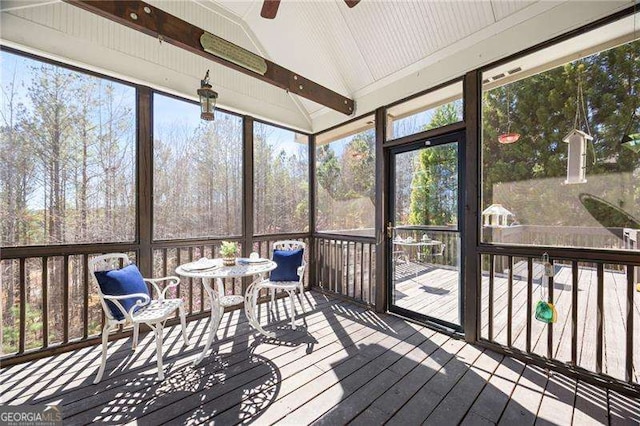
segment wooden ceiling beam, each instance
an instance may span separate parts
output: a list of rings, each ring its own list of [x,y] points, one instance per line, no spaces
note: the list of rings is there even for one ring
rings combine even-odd
[[[355,108],[354,101],[277,64],[210,33],[143,1],[127,0],[108,1],[98,0],[63,0],[67,3],[81,8],[161,40],[271,84],[347,115],[353,114]]]

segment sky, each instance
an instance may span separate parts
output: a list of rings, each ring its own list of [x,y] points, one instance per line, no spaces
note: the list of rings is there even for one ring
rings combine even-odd
[[[201,122],[200,115],[200,108],[198,104],[193,102],[187,102],[171,97],[160,94],[154,95],[154,125],[160,128],[169,126],[177,120],[193,129],[197,128]],[[298,153],[302,144],[295,142],[295,132],[278,127],[267,125],[270,129],[267,133],[267,143],[276,148],[276,152],[280,152],[284,150],[288,156]],[[225,113],[221,111],[216,111],[215,116],[217,121]],[[258,122],[254,122],[254,126],[259,126],[263,124]],[[215,119],[213,123],[215,126]]]
[[[39,66],[42,62],[19,55],[3,51],[0,55],[0,83],[5,91],[15,75],[18,101],[29,107],[30,101],[27,96],[27,88],[37,72],[31,68]],[[154,125],[160,128],[171,125],[177,119],[194,129],[201,123],[200,114],[200,108],[198,104],[190,101],[182,101],[173,97],[157,94],[154,97]],[[286,151],[287,155],[298,154],[302,144],[295,142],[295,132],[270,125],[267,134],[267,142],[277,148],[276,152]],[[123,94],[131,90],[130,86],[115,84],[116,90],[122,89]],[[225,112],[217,111],[216,115],[218,119]],[[102,80],[96,77],[96,81]],[[255,125],[261,125],[257,121]],[[4,110],[4,101],[2,106]]]

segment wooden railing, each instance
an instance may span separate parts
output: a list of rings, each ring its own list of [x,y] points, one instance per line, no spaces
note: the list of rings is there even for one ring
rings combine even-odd
[[[367,237],[326,235],[316,235],[314,239],[315,261],[315,284],[320,288],[368,305],[373,305],[375,301],[375,284],[376,280],[375,253],[375,240]]]
[[[132,261],[136,262],[139,248],[134,244],[97,244],[91,245],[37,247],[27,247],[16,249],[3,249],[0,265],[4,298],[1,302],[0,313],[4,324],[0,329],[1,365],[8,365],[98,343],[104,317],[98,296],[88,269],[88,260],[95,255],[111,252],[126,252]],[[222,238],[196,242],[184,241],[157,242],[152,245],[153,260],[152,265],[154,277],[174,275],[176,266],[203,257],[219,257],[218,253]],[[186,301],[189,321],[208,315],[210,306],[201,284],[192,279],[182,278],[181,285],[173,290],[172,297],[181,297]],[[242,253],[258,252],[264,257],[270,257],[273,242],[285,239],[299,239],[309,244],[310,239],[308,234],[257,236],[252,239],[252,247]],[[225,281],[225,290],[230,293],[243,294],[250,281],[246,279],[230,279]],[[112,334],[113,339],[129,336],[130,328],[121,327]],[[309,263],[309,249],[304,256]],[[305,277],[308,282],[308,272]]]
[[[518,225],[506,227],[483,227],[484,241],[500,244],[530,245],[547,247],[552,246],[595,248],[623,249],[628,248],[630,239],[629,234],[630,230],[623,228],[588,227],[580,226],[553,226],[531,225]]]
[[[459,232],[455,231],[443,230],[407,229],[397,228],[395,236],[404,240],[410,238],[414,241],[418,242],[422,240],[424,235],[427,235],[428,239],[438,241],[441,245],[421,247],[414,248],[415,251],[421,250],[420,257],[429,258],[431,263],[448,266],[458,267],[460,262],[459,255],[459,247],[460,241]],[[412,253],[414,257],[418,253]],[[439,254],[434,257],[433,254]]]
[[[171,242],[164,245],[156,245],[154,249],[154,276],[160,276],[175,275],[175,269],[178,265],[196,260],[202,257],[214,258],[219,256],[218,254],[222,240],[212,240],[204,244],[193,245],[188,242]],[[210,308],[209,301],[200,282],[191,278],[183,278],[174,295],[176,297],[184,297],[190,315],[208,312]],[[309,245],[309,237],[304,234],[291,234],[293,235],[281,236],[275,235],[254,237],[252,247],[245,251],[241,246],[241,251],[245,253],[256,252],[265,258],[271,258],[273,243],[285,239],[293,239],[302,241]],[[245,279],[228,279],[224,280],[225,290],[228,294],[244,294],[250,282],[250,278]],[[309,249],[305,254],[305,260],[309,264]],[[305,273],[305,280],[307,284],[309,273]],[[234,239],[224,239],[229,242]]]
[[[635,289],[640,280],[640,259],[622,262],[599,260],[595,256],[585,259],[569,255],[552,258],[553,276],[544,276],[540,254],[526,254],[520,247],[514,255],[497,255],[489,250],[479,258],[482,266],[480,300],[479,331],[480,341],[491,347],[497,346],[510,353],[567,371],[591,378],[595,383],[604,381],[622,388],[639,392],[640,357],[638,323],[640,319],[640,294]],[[536,304],[541,300],[553,303],[557,312],[557,322],[548,324],[535,319]]]
[[[76,346],[77,342],[88,341],[100,332],[104,318],[98,297],[89,278],[88,261],[91,256],[108,252],[126,252],[134,262],[137,256],[133,246],[123,245],[107,245],[103,248],[99,245],[93,246],[76,246],[71,255],[65,247],[49,247],[50,254],[41,254],[42,248],[26,248],[15,254],[7,254],[5,249],[0,263],[3,285],[2,315],[3,319],[2,336],[2,359],[3,365],[14,358],[18,358],[25,354],[43,352],[52,348],[59,349],[66,346]]]

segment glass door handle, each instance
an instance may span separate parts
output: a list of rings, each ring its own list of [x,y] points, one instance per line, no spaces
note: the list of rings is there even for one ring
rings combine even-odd
[[[392,237],[393,239],[393,230],[394,228],[392,222],[388,222],[387,229],[387,237],[391,239]]]

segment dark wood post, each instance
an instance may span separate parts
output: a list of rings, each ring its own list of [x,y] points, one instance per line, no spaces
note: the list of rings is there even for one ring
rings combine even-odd
[[[387,196],[389,191],[387,178],[388,166],[387,161],[385,161],[383,146],[386,138],[386,109],[383,107],[376,109],[375,116],[375,153],[376,157],[375,176],[376,209],[375,218],[376,256],[375,255],[376,263],[375,312],[385,312],[387,308],[387,272],[385,235],[388,216]]]
[[[137,176],[137,221],[139,250],[137,262],[143,276],[153,277],[153,253],[152,249],[153,211],[153,137],[152,111],[153,107],[152,92],[149,87],[137,87],[137,140],[138,153]]]
[[[252,250],[253,246],[254,222],[254,191],[253,187],[254,177],[254,161],[253,157],[254,147],[254,135],[253,131],[254,121],[252,117],[243,116],[243,199],[242,206],[243,210],[242,231],[243,238],[242,241],[242,250],[243,256],[248,257]]]
[[[480,279],[480,274],[477,250],[479,234],[478,220],[480,185],[479,171],[480,151],[479,125],[481,90],[481,73],[476,70],[466,74],[464,81],[464,115],[466,127],[465,148],[464,195],[464,221],[462,230],[464,273],[463,281],[464,301],[463,311],[465,338],[468,342],[475,342],[478,337],[479,298],[478,291]]]
[[[309,234],[308,257],[309,262],[308,275],[308,286],[311,287],[318,284],[317,279],[317,266],[318,262],[317,257],[318,254],[316,249],[315,232],[316,221],[315,196],[316,183],[315,172],[316,168],[315,159],[315,135],[311,135],[309,138],[309,149],[308,153],[309,173]]]

